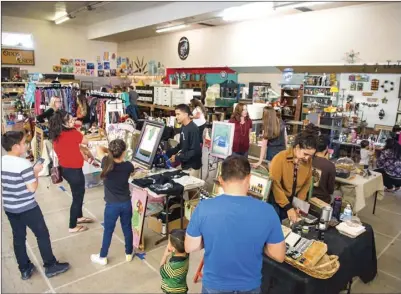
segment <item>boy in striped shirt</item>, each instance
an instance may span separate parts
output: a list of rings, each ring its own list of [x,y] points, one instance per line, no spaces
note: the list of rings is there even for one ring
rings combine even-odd
[[[167,246],[163,257],[161,263],[160,274],[161,272],[162,281],[161,288],[163,292],[168,294],[183,293],[187,293],[188,289],[186,280],[189,266],[189,257],[185,251],[185,230],[172,230],[169,236],[169,242]]]
[[[26,227],[30,228],[37,238],[39,248],[44,264],[46,276],[50,278],[66,271],[70,268],[68,263],[59,263],[56,259],[53,254],[48,230],[41,211],[35,199],[35,192],[38,186],[38,175],[43,168],[42,164],[37,164],[33,167],[29,161],[22,157],[26,152],[26,135],[22,132],[11,131],[2,135],[2,146],[8,154],[2,157],[2,165],[1,178],[3,207],[12,227],[14,250],[18,264],[22,279],[26,280],[30,278],[34,270],[34,266],[31,262],[27,254],[26,245]]]

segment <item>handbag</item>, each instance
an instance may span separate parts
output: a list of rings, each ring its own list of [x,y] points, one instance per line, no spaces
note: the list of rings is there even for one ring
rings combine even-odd
[[[58,184],[62,182],[63,180],[62,175],[61,166],[58,165],[58,160],[56,164],[56,156],[54,150],[53,151],[53,155],[52,157],[53,165],[50,171],[51,180],[53,184]]]

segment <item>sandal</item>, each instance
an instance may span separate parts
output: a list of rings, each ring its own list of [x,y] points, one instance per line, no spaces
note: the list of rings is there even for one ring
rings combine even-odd
[[[69,229],[69,233],[76,233],[83,232],[88,230],[88,227],[84,226],[75,226],[77,227],[73,229]]]
[[[93,219],[85,217],[84,217],[82,218],[80,219],[82,220],[77,220],[77,224],[93,223],[94,221]]]

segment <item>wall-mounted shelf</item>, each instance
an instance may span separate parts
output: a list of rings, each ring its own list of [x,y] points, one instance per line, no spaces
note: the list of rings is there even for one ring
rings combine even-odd
[[[328,98],[328,99],[332,98],[336,98],[335,96],[319,95],[312,95],[304,94],[304,97],[308,97],[319,98]]]

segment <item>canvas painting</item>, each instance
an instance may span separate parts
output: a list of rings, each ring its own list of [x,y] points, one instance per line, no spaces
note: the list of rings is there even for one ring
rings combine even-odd
[[[213,122],[211,144],[211,155],[220,158],[224,159],[232,154],[232,148],[234,135],[234,131],[235,125],[230,123],[220,122]]]
[[[143,231],[144,220],[146,212],[147,203],[148,197],[146,190],[141,189],[136,187],[132,187],[131,195],[132,195],[131,201],[132,201],[133,214],[132,218],[133,240],[133,245],[135,248],[139,248]]]

